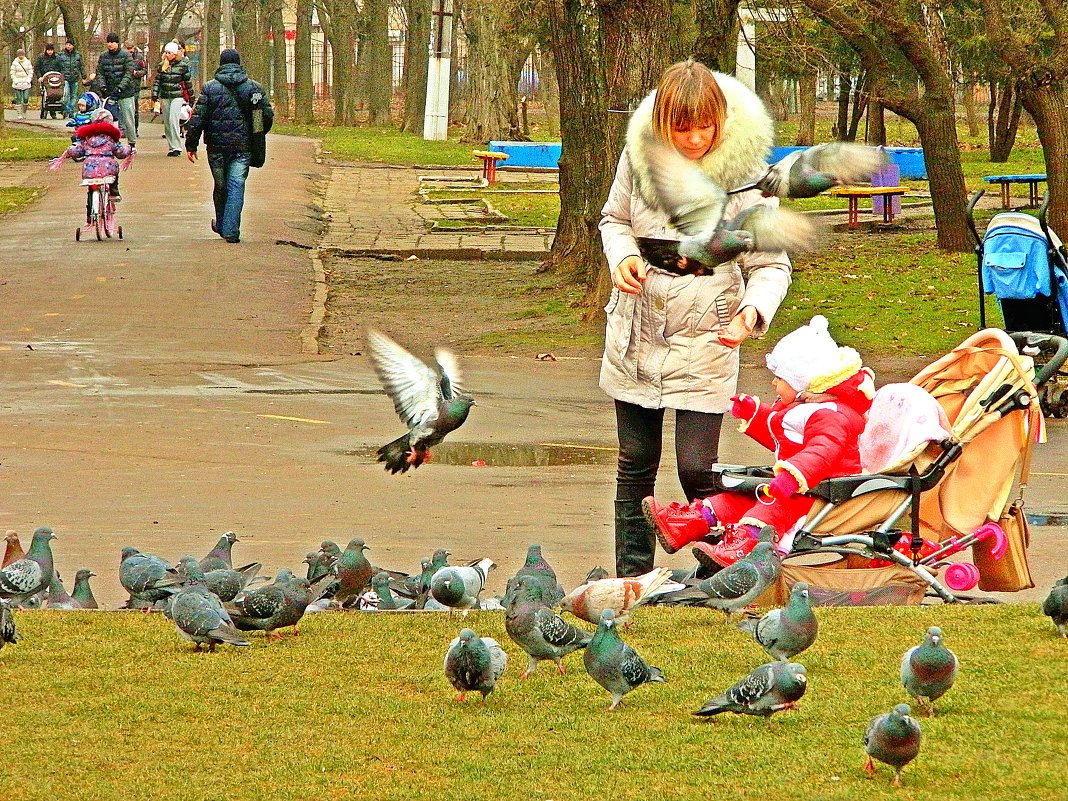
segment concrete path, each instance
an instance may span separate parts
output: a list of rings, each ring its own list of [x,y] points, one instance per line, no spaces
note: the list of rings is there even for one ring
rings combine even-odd
[[[312,141],[271,136],[268,165],[250,176],[241,244],[228,245],[209,231],[211,181],[206,165],[167,157],[160,127],[144,123],[135,168],[122,176],[124,241],[74,242],[85,204],[75,164],[54,175],[39,167],[25,182],[48,185],[47,196],[21,214],[4,218],[0,240],[0,291],[4,300],[0,342],[0,529],[14,528],[26,537],[39,524],[55,528],[58,567],[68,580],[80,566],[93,569],[98,598],[111,607],[124,599],[116,577],[120,547],[130,544],[173,560],[185,553],[202,556],[227,529],[238,532],[237,559],[293,568],[323,539],[367,538],[373,562],[410,571],[437,546],[448,546],[459,560],[489,554],[499,563],[494,590],[520,565],[527,543],[539,540],[566,585],[575,584],[593,564],[612,565],[613,423],[611,408],[596,386],[597,359],[549,362],[491,357],[469,359],[465,367],[480,402],[458,440],[491,449],[487,468],[436,463],[403,477],[390,477],[366,454],[400,433],[399,423],[363,356],[323,358],[312,351],[325,293],[314,250],[321,207],[331,215],[323,246],[407,249],[421,235],[412,210],[413,170],[334,168],[316,162]],[[1031,509],[1064,509],[1065,421],[1052,421],[1050,445],[1036,452]],[[1066,568],[1067,528],[1041,528],[1034,533],[1038,590],[1012,598],[1038,598]],[[721,452],[737,462],[762,462],[765,454],[741,435],[728,431]],[[763,373],[753,365],[742,373],[744,390],[763,389]],[[657,491],[667,499],[682,497],[670,468]],[[344,226],[365,231],[368,240],[346,239]],[[563,465],[544,466],[551,452],[565,456]],[[688,556],[664,559],[669,566],[687,565]],[[570,464],[583,452],[597,464]]]

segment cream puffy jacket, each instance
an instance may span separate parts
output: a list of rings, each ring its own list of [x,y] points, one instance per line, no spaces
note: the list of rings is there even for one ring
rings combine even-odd
[[[785,253],[750,253],[703,276],[679,275],[650,267],[640,296],[614,290],[605,309],[607,316],[606,339],[599,384],[610,397],[647,408],[669,408],[724,414],[736,392],[739,351],[719,344],[717,334],[742,306],[753,306],[758,312],[757,334],[765,333],[791,282],[791,263]],[[678,240],[681,235],[670,226],[667,213],[658,207],[649,177],[645,148],[652,146],[643,134],[651,125],[653,94],[636,109],[628,128],[627,143],[599,223],[603,246],[610,270],[630,255],[640,255],[635,236]],[[773,123],[761,100],[735,78],[715,73],[728,103],[728,117],[721,144],[694,164],[727,190],[763,173],[773,138]],[[747,206],[759,203],[778,205],[778,200],[753,191],[732,196],[725,213],[727,220]]]
[[[26,57],[13,59],[10,68],[10,78],[13,89],[23,90],[30,89],[32,85],[33,69],[33,63]]]

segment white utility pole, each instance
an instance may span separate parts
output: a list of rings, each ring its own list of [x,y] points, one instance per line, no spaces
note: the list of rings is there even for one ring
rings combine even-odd
[[[453,18],[453,0],[434,0],[431,18],[430,50],[423,134],[424,140],[443,141],[447,139],[449,110],[449,88],[451,68],[451,49]]]

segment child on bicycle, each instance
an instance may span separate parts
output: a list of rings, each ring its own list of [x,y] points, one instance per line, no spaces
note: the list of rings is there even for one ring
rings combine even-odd
[[[76,129],[75,134],[77,140],[60,156],[52,161],[49,169],[58,170],[67,158],[84,158],[82,169],[82,180],[97,180],[111,177],[115,180],[108,188],[114,202],[120,202],[119,183],[120,159],[124,160],[120,168],[128,170],[136,150],[129,145],[120,142],[121,134],[110,112],[102,108],[92,112],[89,123]],[[91,208],[92,194],[90,186],[87,201],[87,208]]]
[[[754,549],[760,529],[768,525],[775,529],[777,546],[788,552],[793,533],[816,499],[806,492],[824,479],[862,472],[858,443],[874,394],[874,373],[863,365],[858,352],[851,348],[838,346],[828,332],[828,319],[817,314],[810,323],[784,336],[766,358],[777,398],[770,405],[748,395],[735,395],[730,413],[741,421],[740,430],[775,453],[774,476],[754,495],[728,491],[684,505],[675,502],[663,507],[651,496],[643,500],[643,510],[664,549],[670,554],[693,542],[695,556],[706,570],[714,571],[731,564]]]

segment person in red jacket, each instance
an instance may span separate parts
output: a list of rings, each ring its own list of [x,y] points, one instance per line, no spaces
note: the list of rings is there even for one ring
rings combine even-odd
[[[705,569],[717,570],[732,563],[754,549],[760,528],[772,526],[781,548],[785,538],[796,530],[816,499],[806,492],[825,478],[856,474],[862,472],[858,443],[874,393],[874,375],[854,349],[837,345],[828,332],[827,318],[817,315],[810,323],[786,335],[766,357],[777,399],[770,405],[748,395],[733,396],[731,414],[742,421],[738,429],[775,453],[774,476],[754,497],[748,493],[725,492],[684,505],[675,502],[662,507],[651,495],[643,500],[643,510],[664,549],[670,554],[693,542],[694,554]]]

